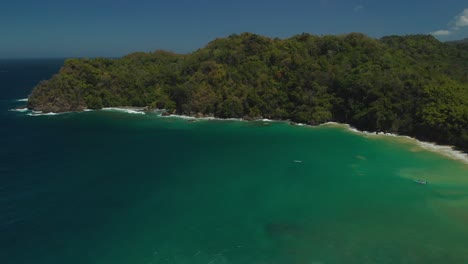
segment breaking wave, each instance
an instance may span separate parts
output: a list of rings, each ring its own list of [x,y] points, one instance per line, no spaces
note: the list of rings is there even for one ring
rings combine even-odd
[[[137,108],[122,108],[114,107],[110,107],[108,108],[104,108],[101,110],[108,111],[115,111],[127,113],[132,114],[145,114],[145,112],[141,111],[143,109]]]
[[[15,109],[11,109],[8,111],[21,112],[26,112],[30,110],[27,108],[17,108]]]

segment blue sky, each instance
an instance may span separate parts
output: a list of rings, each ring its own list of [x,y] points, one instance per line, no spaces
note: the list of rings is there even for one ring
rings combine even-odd
[[[1,0],[0,8],[0,58],[111,56],[121,56],[134,51],[149,51],[161,49],[184,53],[196,50],[215,38],[227,36],[233,33],[250,32],[269,36],[282,38],[305,32],[319,35],[324,34],[339,34],[351,32],[361,32],[376,38],[386,35],[397,34],[434,34],[441,40],[459,39],[468,37],[468,2],[464,0],[414,0],[286,0],[258,0],[198,0],[171,0],[164,1],[152,0],[60,0]]]

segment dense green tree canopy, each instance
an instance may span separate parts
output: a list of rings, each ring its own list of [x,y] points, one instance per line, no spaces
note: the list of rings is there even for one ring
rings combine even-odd
[[[29,99],[29,107],[36,110],[49,111],[78,111],[87,108],[97,109],[115,106],[146,106],[189,115],[211,115],[224,118],[230,117],[287,119],[314,125],[330,121],[345,122],[364,130],[401,133],[445,144],[453,144],[464,150],[468,150],[468,46],[464,43],[442,43],[431,36],[422,35],[400,36],[391,36],[375,39],[356,33],[338,36],[318,36],[303,34],[286,39],[273,39],[249,33],[213,40],[205,47],[190,54],[181,55],[163,51],[148,53],[134,53],[119,59],[68,59],[58,74],[49,80],[41,82],[33,91]]]

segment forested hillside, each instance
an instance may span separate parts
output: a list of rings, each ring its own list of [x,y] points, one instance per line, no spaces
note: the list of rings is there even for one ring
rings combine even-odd
[[[391,132],[415,136],[420,139],[455,145],[466,151],[468,147],[468,48],[466,44],[441,43],[430,35],[392,36],[375,39],[356,33],[338,36],[318,36],[303,34],[286,39],[273,39],[249,33],[214,40],[205,47],[190,54],[182,55],[164,51],[157,51],[150,53],[134,53],[119,59],[68,59],[59,73],[49,80],[39,83],[30,96],[28,107],[35,110],[59,112],[117,106],[146,106],[166,109],[171,112],[189,115],[207,115],[225,118],[231,117],[285,119],[315,125],[329,121],[348,123],[362,130]]]

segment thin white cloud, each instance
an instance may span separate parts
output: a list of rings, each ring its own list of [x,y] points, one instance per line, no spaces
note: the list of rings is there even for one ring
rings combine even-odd
[[[464,11],[462,13],[455,17],[455,22],[454,22],[456,27],[463,27],[468,26],[468,8],[466,9],[464,9]]]
[[[356,12],[357,12],[365,8],[364,7],[363,5],[359,5],[357,6],[356,6],[352,9]]]
[[[447,36],[451,34],[451,31],[447,30],[439,30],[432,32],[429,34],[436,36]]]
[[[465,8],[461,13],[453,18],[451,22],[448,23],[449,29],[438,30],[430,33],[431,35],[436,36],[446,36],[450,35],[459,30],[463,27],[467,27],[468,25],[468,8]]]

